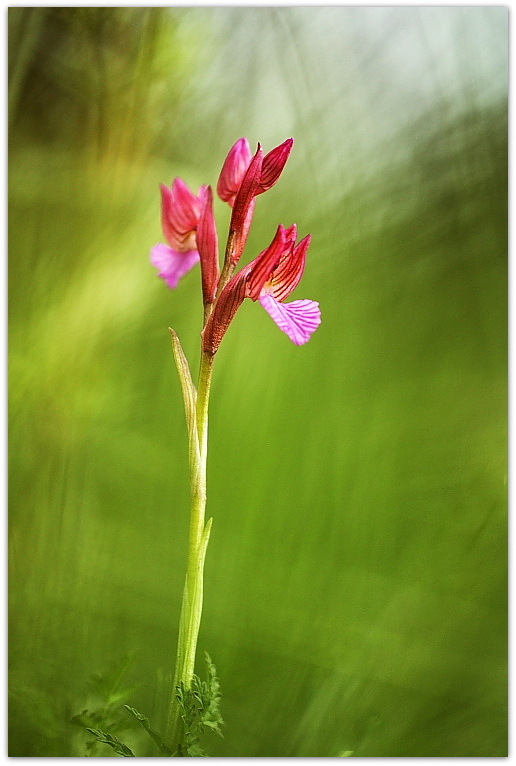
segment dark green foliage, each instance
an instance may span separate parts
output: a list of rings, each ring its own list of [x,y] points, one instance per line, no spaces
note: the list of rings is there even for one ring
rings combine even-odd
[[[126,704],[125,707],[134,717],[138,721],[158,747],[163,756],[172,756],[173,754],[169,747],[165,744],[158,733],[152,729],[148,718],[144,716],[135,709]]]
[[[127,655],[111,666],[109,670],[102,674],[93,674],[89,686],[102,700],[102,705],[92,711],[85,710],[71,720],[83,728],[95,738],[85,743],[89,756],[102,756],[97,750],[97,743],[109,746],[118,755],[124,757],[135,757],[133,751],[116,735],[129,729],[128,720],[123,708],[127,710],[146,732],[158,748],[161,757],[185,756],[194,757],[206,756],[206,752],[200,747],[200,739],[208,728],[223,737],[220,727],[224,724],[220,711],[220,684],[216,674],[216,670],[209,655],[205,653],[207,672],[205,681],[194,675],[191,689],[186,690],[183,684],[176,688],[177,698],[181,706],[184,728],[182,741],[175,752],[167,745],[159,733],[151,727],[149,719],[129,704],[120,705],[135,689],[122,686],[123,679],[132,659],[132,655]]]
[[[210,728],[222,737],[220,726],[224,725],[220,710],[220,702],[221,698],[220,687],[220,683],[216,673],[216,669],[209,654],[205,651],[205,657],[207,668],[207,682],[201,682],[204,698],[208,703],[205,707],[203,718],[203,724]]]
[[[108,745],[119,755],[125,757],[134,757],[134,754],[131,749],[114,736],[97,729],[88,728],[87,730],[101,743]]]
[[[80,714],[73,717],[72,722],[85,728],[95,739],[87,741],[86,746],[89,756],[101,756],[98,750],[97,743],[106,744],[121,756],[133,756],[132,750],[120,741],[117,735],[129,729],[131,724],[128,720],[122,705],[134,692],[136,686],[127,686],[122,682],[134,658],[134,653],[129,653],[111,665],[105,673],[92,675],[88,686],[95,696],[101,703],[91,710],[86,709]]]
[[[207,727],[222,737],[221,727],[224,723],[220,711],[220,685],[216,674],[216,670],[209,655],[205,653],[207,668],[207,681],[202,681],[197,675],[193,676],[191,689],[185,689],[183,682],[176,689],[176,696],[182,710],[182,717],[184,725],[184,737],[183,742],[178,749],[178,756],[203,757],[207,753],[199,746],[200,739]]]

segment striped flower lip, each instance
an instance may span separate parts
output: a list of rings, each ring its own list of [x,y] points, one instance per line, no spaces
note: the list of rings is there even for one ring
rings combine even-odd
[[[254,301],[258,300],[280,329],[297,345],[302,345],[308,341],[322,321],[318,302],[305,299],[288,303],[284,302],[298,285],[303,273],[311,237],[307,236],[296,245],[297,230],[295,224],[287,229],[280,225],[270,246],[253,261],[230,280],[220,295],[210,318],[203,333],[203,349],[212,355],[217,351],[221,341],[243,299],[247,297]]]
[[[285,303],[278,301],[270,294],[264,291],[259,298],[260,303],[281,330],[286,333],[293,343],[299,346],[306,344],[321,322],[321,315],[318,302],[306,299]]]

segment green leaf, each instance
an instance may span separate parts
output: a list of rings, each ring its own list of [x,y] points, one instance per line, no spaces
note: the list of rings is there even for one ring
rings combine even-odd
[[[197,743],[193,744],[187,749],[187,753],[189,757],[205,757],[208,755],[207,754]]]
[[[171,337],[174,356],[182,388],[186,417],[191,441],[194,434],[197,442],[196,413],[197,392],[192,379],[187,359],[183,351],[179,338],[173,329],[169,328]]]
[[[169,747],[164,743],[159,734],[151,728],[149,719],[127,704],[124,706],[143,727],[158,747],[161,753],[165,756],[169,757],[173,755],[173,754]]]
[[[178,750],[178,756],[202,757],[207,755],[200,745],[200,739],[207,728],[222,736],[220,727],[224,724],[220,711],[220,685],[216,674],[216,670],[209,655],[205,654],[207,669],[207,680],[203,681],[196,675],[192,676],[191,688],[186,689],[183,681],[176,689],[176,696],[182,711],[182,718],[184,726],[184,738]],[[209,527],[204,533],[209,535]]]
[[[88,728],[87,731],[91,733],[100,743],[108,745],[119,755],[125,757],[135,757],[131,749],[123,743],[115,736],[106,733],[99,729]]]
[[[203,724],[210,728],[222,737],[224,737],[220,728],[224,723],[220,710],[221,693],[220,692],[220,683],[217,676],[215,667],[209,654],[205,651],[205,657],[207,668],[207,693],[208,703],[207,708],[203,717]]]
[[[198,556],[199,566],[203,569],[208,544],[210,536],[213,520],[210,516],[204,527],[200,543]]]

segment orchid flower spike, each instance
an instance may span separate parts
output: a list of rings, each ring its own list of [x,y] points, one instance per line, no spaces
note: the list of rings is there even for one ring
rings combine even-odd
[[[151,261],[171,289],[176,288],[180,280],[201,259],[203,294],[205,307],[214,301],[219,277],[218,250],[217,237],[213,213],[213,196],[210,188],[203,185],[196,196],[181,178],[176,178],[171,187],[161,184],[162,206],[162,225],[167,244],[159,243],[151,250]],[[253,216],[256,196],[268,190],[277,182],[285,165],[293,145],[293,139],[289,139],[264,156],[260,145],[252,157],[247,138],[241,138],[233,146],[224,163],[217,186],[218,195],[233,208],[230,230],[232,248],[229,257],[229,275],[237,263],[244,249]]]
[[[159,271],[159,276],[165,280],[168,286],[172,289],[176,287],[180,279],[198,262],[200,257],[197,242],[196,233],[200,218],[203,201],[206,194],[206,186],[201,187],[198,196],[194,195],[185,183],[180,178],[176,178],[170,188],[163,184],[161,185],[162,205],[162,229],[168,244],[160,243],[153,247],[151,253],[151,262]]]
[[[279,327],[297,345],[302,345],[308,341],[321,322],[321,316],[318,303],[310,300],[299,300],[288,303],[283,303],[298,285],[303,273],[311,237],[307,236],[296,245],[297,230],[295,224],[287,229],[280,225],[270,246],[253,261],[232,278],[222,291],[203,333],[203,348],[207,353],[215,354],[225,333],[235,314],[246,296],[254,301],[258,300]]]

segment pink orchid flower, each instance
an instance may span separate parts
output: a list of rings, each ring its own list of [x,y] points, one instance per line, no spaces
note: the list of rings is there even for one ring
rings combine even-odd
[[[217,190],[222,200],[228,202],[233,209],[230,225],[230,234],[232,241],[230,260],[233,268],[238,262],[243,252],[252,221],[257,196],[269,190],[278,181],[288,159],[294,142],[291,137],[264,156],[260,143],[256,152],[252,157],[247,139],[241,138],[234,144],[225,161],[218,181]]]
[[[311,300],[299,300],[288,303],[283,303],[297,286],[302,276],[306,261],[306,255],[311,239],[310,234],[296,245],[297,230],[295,224],[287,229],[280,225],[270,246],[253,261],[232,278],[221,293],[211,316],[203,333],[203,350],[211,354],[215,354],[225,333],[235,314],[246,296],[254,301],[258,300],[279,327],[297,345],[302,345],[308,341],[321,322],[321,317],[318,303]]]
[[[232,208],[237,194],[252,159],[249,143],[246,138],[240,138],[230,150],[222,168],[217,186],[217,193],[222,200],[228,202]],[[271,188],[278,180],[291,152],[294,141],[290,138],[269,152],[263,159],[259,181],[255,190],[255,195],[263,193]]]
[[[200,259],[197,243],[196,233],[201,214],[201,210],[206,194],[206,187],[202,186],[197,197],[192,193],[184,181],[177,177],[170,188],[163,184],[161,185],[162,203],[162,228],[168,244],[161,243],[152,248],[151,255],[151,262],[159,271],[159,276],[165,280],[168,286],[172,289],[176,287],[179,281]]]
[[[151,250],[151,261],[171,289],[175,289],[183,276],[190,271],[197,262],[201,260],[204,304],[209,305],[214,301],[219,273],[217,237],[213,215],[213,197],[210,187],[202,186],[196,197],[183,180],[177,177],[170,188],[161,184],[162,206],[162,227],[167,243],[159,243]],[[235,267],[244,249],[253,216],[256,196],[268,190],[277,182],[286,163],[293,145],[293,139],[289,139],[264,156],[259,143],[256,154],[252,156],[247,139],[241,138],[233,146],[224,163],[217,186],[218,195],[233,208],[230,230],[232,241],[230,260],[231,270]]]

